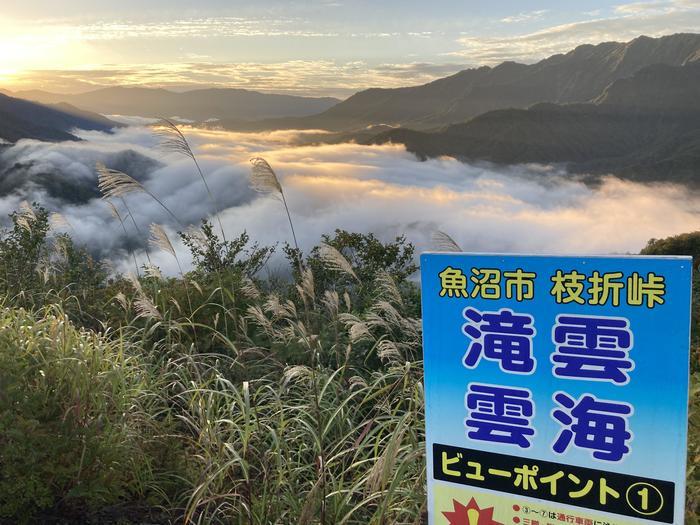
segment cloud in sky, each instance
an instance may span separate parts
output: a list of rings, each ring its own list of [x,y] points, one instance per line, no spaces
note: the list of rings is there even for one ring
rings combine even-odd
[[[187,60],[179,63],[164,64],[104,66],[89,70],[30,70],[14,75],[12,90],[32,89],[38,85],[44,90],[69,93],[86,91],[106,86],[119,85],[136,85],[168,88],[177,90],[192,89],[205,86],[246,88],[258,91],[313,96],[333,96],[344,98],[354,93],[361,88],[374,86],[393,87],[422,84],[457,72],[466,66],[455,60],[449,63],[435,64],[418,62],[369,64],[363,61],[340,62],[327,60],[303,60],[265,64],[242,62],[227,64]]]
[[[430,235],[435,229],[450,233],[465,250],[495,252],[573,253],[637,253],[647,240],[696,229],[700,214],[700,198],[684,188],[670,185],[642,185],[608,177],[599,186],[589,187],[559,168],[544,166],[516,166],[505,168],[464,164],[448,158],[420,162],[399,146],[364,146],[349,144],[295,147],[296,133],[290,131],[254,134],[186,129],[222,210],[221,217],[230,238],[246,229],[253,239],[265,244],[291,241],[284,211],[276,200],[254,193],[248,186],[249,158],[260,154],[269,160],[282,180],[302,249],[307,250],[319,242],[320,236],[337,228],[374,233],[385,240],[404,233],[420,249],[430,248]],[[146,128],[126,128],[112,135],[96,132],[82,133],[85,142],[53,144],[24,141],[3,152],[0,162],[25,164],[35,173],[11,195],[0,198],[0,215],[16,209],[22,199],[39,201],[63,213],[73,226],[72,234],[95,251],[116,258],[120,269],[130,269],[125,247],[142,245],[150,222],[164,223],[174,241],[175,231],[181,228],[147,195],[131,195],[126,198],[142,233],[137,233],[129,226],[127,237],[99,198],[78,203],[51,196],[36,174],[59,168],[66,184],[94,184],[94,161],[121,162],[187,224],[213,214],[212,204],[187,159],[165,156],[155,150],[156,140]],[[168,273],[178,271],[171,257],[163,253],[151,255]],[[186,266],[189,259],[181,243],[174,243]],[[154,159],[152,165],[138,160],[142,157]],[[279,254],[271,264],[282,265]],[[144,260],[143,248],[139,248],[139,260]]]
[[[80,32],[80,37],[86,40],[117,40],[133,38],[187,38],[192,37],[203,38],[240,37],[327,37],[338,36],[337,32],[322,31],[306,29],[295,20],[283,19],[256,19],[236,17],[209,17],[207,18],[192,18],[145,22],[98,22],[73,28]]]
[[[176,3],[167,9],[163,5],[126,18],[119,8],[84,7],[82,16],[6,19],[0,13],[0,81],[17,89],[43,88],[64,91],[76,91],[116,84],[133,84],[166,87],[232,86],[278,92],[344,96],[368,87],[392,87],[425,83],[468,67],[495,64],[505,60],[533,62],[555,53],[566,52],[583,43],[629,40],[643,34],[653,36],[695,30],[700,26],[700,0],[666,0],[631,2],[602,1],[593,10],[553,4],[518,4],[518,9],[510,12],[505,4],[470,1],[444,0],[432,4],[408,5],[397,1],[345,3],[263,1],[240,6],[209,0],[192,9]],[[82,0],[71,0],[66,3],[75,11]]]
[[[641,35],[656,36],[684,32],[696,32],[700,26],[700,0],[670,0],[668,1],[629,3],[615,6],[612,17],[601,17],[597,12],[594,19],[557,25],[529,33],[486,38],[482,37],[464,36],[458,40],[464,48],[448,54],[480,63],[489,64],[496,64],[506,60],[533,62],[553,54],[566,52],[582,44],[595,44],[608,41],[628,41]]]
[[[700,1],[696,0],[654,0],[656,1],[636,2],[616,5],[614,9],[616,13],[642,15],[659,14],[675,12],[685,12],[700,8]]]
[[[549,10],[539,10],[527,12],[520,13],[515,15],[510,15],[501,19],[501,22],[509,24],[514,23],[518,23],[541,19]]]

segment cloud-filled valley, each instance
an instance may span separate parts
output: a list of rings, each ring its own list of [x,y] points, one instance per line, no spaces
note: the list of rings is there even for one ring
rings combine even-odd
[[[275,168],[284,188],[302,249],[307,250],[318,243],[322,234],[338,229],[374,233],[384,240],[403,234],[421,250],[429,249],[432,231],[447,231],[466,251],[558,253],[636,253],[649,240],[696,229],[700,199],[684,187],[671,185],[643,185],[606,176],[595,184],[587,184],[556,166],[512,166],[468,165],[447,157],[421,162],[398,145],[364,146],[350,143],[335,145],[298,146],[299,132],[282,131],[252,134],[185,128],[185,132],[203,168],[229,238],[245,230],[260,244],[274,244],[292,240],[282,206],[276,199],[255,193],[249,186],[250,157],[263,156]],[[69,223],[68,232],[98,255],[112,259],[120,269],[127,270],[127,249],[137,249],[139,260],[143,260],[149,223],[163,223],[187,266],[189,260],[183,246],[176,242],[175,232],[212,214],[215,209],[190,159],[158,149],[159,139],[147,127],[128,127],[111,133],[80,132],[81,142],[45,143],[26,140],[0,150],[0,168],[3,182],[0,214],[4,218],[24,200],[38,202],[52,211],[59,211]],[[129,194],[124,199],[140,231],[126,220],[126,234],[96,191],[95,163],[100,161],[139,180],[179,218],[179,225],[147,194]],[[176,265],[168,254],[151,254],[152,259],[166,272],[176,273]],[[275,270],[281,263],[279,252],[269,265]],[[123,202],[114,203],[126,217]]]

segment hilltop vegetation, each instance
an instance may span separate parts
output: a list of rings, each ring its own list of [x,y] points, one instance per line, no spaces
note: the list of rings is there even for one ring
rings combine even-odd
[[[66,235],[51,234],[47,213],[41,208],[13,214],[13,226],[0,239],[0,291],[4,300],[0,315],[0,438],[4,444],[0,465],[0,516],[8,523],[294,523],[357,524],[422,523],[425,507],[425,486],[421,346],[416,287],[405,277],[412,272],[412,247],[402,239],[383,244],[371,236],[338,231],[299,263],[298,252],[288,248],[294,281],[260,280],[248,274],[259,266],[260,249],[252,249],[244,236],[226,245],[206,222],[197,267],[183,278],[162,278],[152,269],[141,277],[112,278]],[[694,318],[687,523],[695,523],[700,497],[700,473],[695,469],[700,454],[698,316]],[[697,235],[650,242],[646,253],[691,253],[699,257]]]
[[[179,233],[195,264],[191,271],[165,278],[149,260],[139,262],[133,252],[133,273],[116,275],[70,239],[70,226],[40,206],[25,204],[11,216],[11,226],[0,235],[0,523],[138,523],[379,525],[424,523],[426,509],[421,332],[418,289],[410,278],[416,270],[413,246],[403,236],[385,243],[374,236],[338,230],[323,237],[317,247],[303,254],[295,243],[282,245],[291,277],[260,276],[274,248],[257,244],[244,232],[224,232],[218,216]],[[700,472],[694,468],[700,457],[698,317],[693,318],[692,391],[687,523],[695,523],[700,500]],[[146,189],[123,172],[97,165],[99,189],[109,202]],[[284,190],[270,165],[257,157],[250,180],[256,190],[275,193],[284,205]],[[649,242],[648,253],[697,253],[697,233],[687,237]],[[149,229],[151,250],[162,250],[181,263],[166,230],[155,224]],[[186,140],[175,126],[165,121],[160,130],[169,146],[195,160]],[[296,239],[293,220],[286,209],[292,239]],[[125,218],[116,212],[114,217],[126,229]],[[208,189],[205,173],[195,172]]]
[[[27,208],[13,215],[13,226],[0,239],[0,295],[4,298],[0,318],[0,434],[4,449],[0,464],[0,516],[10,523],[61,522],[116,523],[118,518],[139,522],[250,523],[419,523],[424,501],[424,482],[420,323],[415,317],[417,292],[406,276],[413,272],[411,247],[402,239],[383,244],[371,236],[338,232],[305,258],[294,282],[258,280],[252,276],[267,251],[252,247],[245,236],[225,243],[206,222],[201,235],[189,233],[199,256],[195,270],[179,278],[161,278],[153,267],[140,277],[112,278],[66,235],[51,233],[47,211]],[[288,249],[292,267],[298,268],[299,252]],[[336,250],[343,250],[353,262],[352,267]]]

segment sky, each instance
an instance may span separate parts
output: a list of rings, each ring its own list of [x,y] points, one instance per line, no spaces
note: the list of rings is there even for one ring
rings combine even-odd
[[[114,84],[143,85],[185,89],[201,86],[230,86],[273,92],[344,97],[366,87],[390,87],[423,83],[472,66],[495,64],[506,59],[530,63],[556,52],[565,52],[579,44],[629,40],[643,34],[650,36],[697,31],[700,26],[700,0],[662,0],[626,3],[607,0],[576,2],[547,1],[403,0],[262,0],[241,2],[237,0],[122,0],[118,2],[98,0],[5,0],[0,13],[0,88],[13,90],[42,89],[60,92],[78,92]]]

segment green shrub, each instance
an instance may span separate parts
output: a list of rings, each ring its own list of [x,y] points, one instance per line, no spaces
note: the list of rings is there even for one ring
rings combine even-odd
[[[155,408],[143,394],[148,390],[149,374],[123,345],[91,332],[78,330],[56,309],[34,315],[22,310],[3,308],[0,315],[0,516],[33,523],[42,512],[60,509],[64,512],[83,512],[127,499],[140,499],[149,495],[149,487],[153,482],[153,459],[149,458],[148,449],[154,431],[148,412]]]
[[[646,255],[685,255],[692,256],[696,266],[700,260],[700,231],[677,235],[662,239],[650,239],[644,249],[642,249],[641,254]]]

